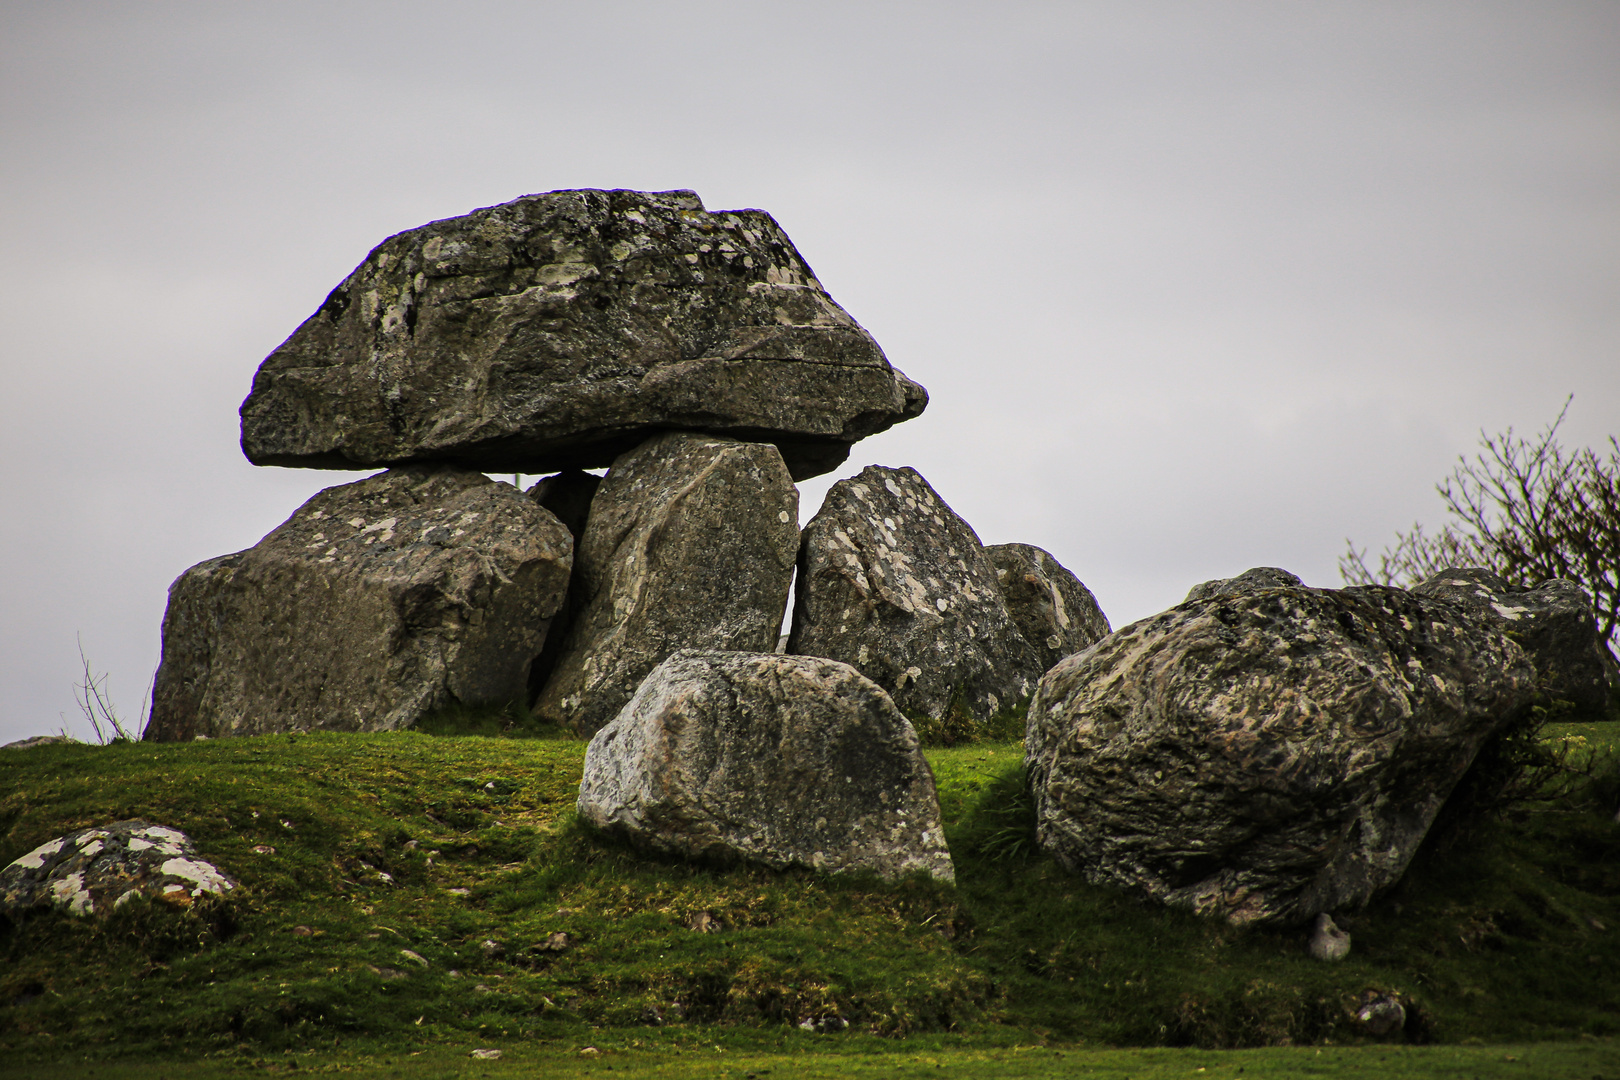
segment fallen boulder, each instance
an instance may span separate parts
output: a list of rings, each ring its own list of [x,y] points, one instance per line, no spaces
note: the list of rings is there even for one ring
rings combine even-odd
[[[1534,696],[1535,671],[1518,645],[1450,602],[1374,585],[1337,591],[1290,587],[1212,595],[1127,626],[1047,672],[1029,710],[1025,758],[1037,811],[1037,840],[1065,866],[1089,878],[1238,923],[1296,923],[1342,907],[1360,905],[1400,877],[1442,805],[1487,738],[1522,715]]]
[[[529,196],[402,232],[383,242],[261,366],[241,410],[242,450],[254,464],[355,469],[432,460],[493,472],[545,473],[564,468],[605,466],[659,429],[698,430],[776,444],[796,480],[830,471],[846,458],[852,443],[923,412],[927,392],[891,367],[873,338],[830,298],[774,219],[760,210],[708,212],[692,191],[565,190]]]
[[[104,915],[132,899],[142,896],[185,908],[205,894],[225,894],[238,884],[212,864],[199,858],[190,839],[182,832],[133,818],[94,828],[84,829],[42,844],[0,870],[0,915],[15,917],[40,908],[55,908],[77,916]]]
[[[575,577],[579,606],[551,673],[533,708],[537,716],[591,735],[615,716],[653,668],[682,647],[768,651],[774,646],[786,605],[798,543],[797,491],[776,447],[767,443],[745,443],[715,436],[675,432],[659,436],[620,456],[598,489],[579,546]]]
[[[763,653],[682,650],[657,666],[618,716],[591,739],[577,805],[584,819],[652,851],[689,857],[756,862],[778,868],[796,865],[829,872],[868,871],[890,880],[919,871],[949,882],[955,876],[943,835],[933,777],[912,728],[881,689],[847,665],[819,658]]]
[[[148,739],[176,740],[304,729],[371,731],[409,727],[428,712],[448,704],[499,704],[526,699],[528,668],[545,640],[549,621],[564,602],[571,562],[571,538],[557,519],[510,486],[452,466],[412,466],[319,492],[253,548],[193,566],[172,585],[163,626],[163,653],[154,686]]]
[[[1591,600],[1577,583],[1564,579],[1549,579],[1531,588],[1514,587],[1494,572],[1482,568],[1447,568],[1412,588],[1412,592],[1446,599],[1461,605],[1472,615],[1505,632],[1524,648],[1539,674],[1544,697],[1569,702],[1574,711],[1561,719],[1600,720],[1607,718],[1612,660],[1598,630]]]
[[[1039,654],[1042,673],[1064,657],[1083,650],[1112,631],[1093,594],[1079,579],[1042,548],[1017,543],[987,546],[984,551],[994,569],[1006,607],[1026,642]]]
[[[885,689],[904,713],[939,718],[956,702],[981,720],[1030,696],[1043,670],[1041,655],[1027,643],[1009,613],[992,564],[973,529],[955,514],[915,469],[869,466],[857,476],[832,485],[820,510],[804,529],[792,627],[787,653],[835,659],[852,666]]]

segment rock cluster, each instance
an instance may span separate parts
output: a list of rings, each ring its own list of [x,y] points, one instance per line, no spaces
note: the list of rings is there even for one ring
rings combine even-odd
[[[205,894],[224,894],[238,885],[212,864],[199,858],[190,839],[182,832],[134,818],[80,831],[46,842],[0,870],[0,916],[16,917],[38,908],[54,908],[78,916],[103,916],[136,897],[145,897],[186,908]]]

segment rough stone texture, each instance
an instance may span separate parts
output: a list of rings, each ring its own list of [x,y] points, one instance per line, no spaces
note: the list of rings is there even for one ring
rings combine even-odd
[[[1258,567],[1252,568],[1233,578],[1210,580],[1195,586],[1190,590],[1184,602],[1205,599],[1216,596],[1251,593],[1271,588],[1304,586],[1301,579],[1289,572],[1276,567]]]
[[[822,508],[804,529],[789,653],[824,657],[848,663],[885,689],[905,714],[942,717],[959,691],[966,709],[983,719],[1031,694],[1044,668],[1039,654],[1024,639],[1008,611],[993,567],[972,528],[952,511],[915,469],[872,466],[830,488]]]
[[[1346,931],[1338,927],[1329,914],[1324,912],[1318,915],[1308,943],[1308,952],[1314,959],[1329,962],[1342,960],[1349,955],[1351,944],[1351,935]]]
[[[1488,736],[1523,713],[1534,693],[1535,671],[1518,645],[1449,602],[1385,587],[1326,590],[1289,587],[1197,599],[1117,631],[1089,650],[1061,662],[1043,678],[1027,718],[1026,757],[1037,809],[1038,841],[1074,872],[1237,923],[1305,921],[1324,911],[1358,905],[1399,878],[1443,803]]]
[[[627,706],[588,746],[578,805],[584,819],[656,851],[691,857],[750,860],[779,868],[795,864],[829,872],[865,870],[891,880],[919,870],[949,882],[955,876],[944,839],[933,777],[912,728],[881,689],[847,665],[819,658],[762,653],[681,650],[651,673]]]
[[[699,430],[777,444],[796,479],[835,469],[855,441],[922,413],[927,392],[892,368],[871,336],[830,298],[774,219],[760,210],[707,212],[695,193],[576,190],[533,195],[400,233],[383,242],[262,365],[241,411],[242,450],[254,464],[353,469],[440,459],[483,471],[545,473],[561,468],[605,466],[657,429]]]
[[[1497,574],[1481,568],[1449,568],[1414,586],[1412,592],[1449,599],[1466,607],[1472,614],[1505,631],[1524,648],[1541,678],[1543,692],[1552,699],[1570,701],[1576,711],[1565,719],[1605,719],[1609,697],[1610,663],[1607,648],[1599,635],[1590,598],[1576,582],[1553,578],[1529,589],[1512,586]]]
[[[383,730],[408,726],[443,705],[501,703],[525,698],[528,667],[542,646],[549,620],[564,601],[571,561],[570,536],[558,520],[510,486],[451,466],[412,466],[320,492],[252,549],[193,566],[171,586],[147,739],[173,740],[298,729]]]
[[[788,595],[798,542],[796,490],[775,446],[689,433],[666,433],[620,456],[597,491],[579,548],[575,577],[582,604],[551,676],[533,708],[538,716],[591,735],[614,717],[652,669],[682,647],[769,651],[776,641]]]
[[[1007,609],[1027,643],[1039,653],[1043,673],[1064,657],[1082,650],[1111,632],[1109,623],[1090,590],[1044,549],[1024,544],[988,545],[984,550],[994,569]]]
[[[128,900],[142,895],[184,908],[206,893],[222,894],[238,885],[213,865],[199,858],[189,838],[182,832],[135,819],[83,830],[47,842],[0,870],[0,915],[17,916],[39,908],[54,907],[78,916],[105,915]]]

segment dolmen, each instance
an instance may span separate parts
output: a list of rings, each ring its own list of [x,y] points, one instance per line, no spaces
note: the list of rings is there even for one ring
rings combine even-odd
[[[779,631],[799,549],[796,481],[836,468],[856,441],[923,412],[927,392],[892,367],[872,337],[828,295],[777,223],[760,210],[708,212],[694,193],[576,190],[535,195],[407,231],[383,241],[262,364],[241,410],[242,451],[257,465],[387,471],[319,493],[255,547],[193,566],[171,587],[148,738],[172,740],[297,729],[384,730],[407,727],[446,705],[535,704],[543,716],[589,735],[614,717],[652,669],[678,647],[770,651]],[[555,474],[525,493],[484,473]]]

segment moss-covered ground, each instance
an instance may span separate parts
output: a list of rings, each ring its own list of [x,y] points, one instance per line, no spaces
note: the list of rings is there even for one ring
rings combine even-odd
[[[1425,849],[1404,883],[1364,912],[1340,920],[1355,934],[1351,957],[1338,965],[1309,960],[1302,930],[1233,929],[1084,884],[1032,849],[1017,742],[974,743],[930,752],[959,879],[955,887],[652,860],[591,835],[572,815],[585,744],[574,739],[401,734],[280,736],[174,744],[55,745],[0,756],[0,865],[73,829],[136,816],[182,829],[243,887],[229,901],[182,912],[131,903],[103,921],[46,914],[0,927],[0,1075],[48,1075],[68,1061],[83,1075],[214,1076],[243,1070],[332,1068],[397,1076],[484,1075],[581,1075],[634,1065],[636,1075],[1006,1075],[1215,1075],[1620,1076],[1620,778],[1610,763],[1554,799],[1474,822]],[[1366,992],[1397,994],[1408,1008],[1408,1027],[1382,1046],[1358,1030],[1348,1014]],[[1601,757],[1620,742],[1620,723],[1549,728],[1545,736]],[[502,1049],[502,1060],[469,1062],[470,1048]]]

